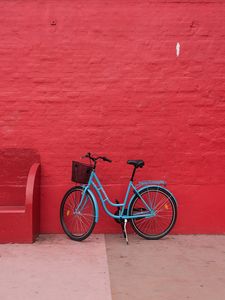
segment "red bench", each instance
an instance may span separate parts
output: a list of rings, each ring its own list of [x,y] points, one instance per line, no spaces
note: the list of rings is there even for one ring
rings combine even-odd
[[[1,171],[0,178],[0,243],[32,243],[39,234],[39,222],[40,186],[40,162],[39,156],[33,149],[0,149],[0,167]]]

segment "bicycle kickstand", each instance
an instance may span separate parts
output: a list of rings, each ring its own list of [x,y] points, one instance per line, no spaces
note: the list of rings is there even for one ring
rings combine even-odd
[[[129,243],[128,239],[127,230],[126,232],[127,219],[125,219],[124,222],[123,226],[124,224],[123,232],[124,230],[124,236],[126,239],[126,243],[128,244]]]

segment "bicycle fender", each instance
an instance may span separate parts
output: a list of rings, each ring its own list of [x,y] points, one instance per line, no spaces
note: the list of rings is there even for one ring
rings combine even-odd
[[[171,195],[171,196],[175,201],[176,205],[178,206],[177,200],[176,199],[172,193],[167,189],[161,186],[153,185],[149,185],[145,186],[141,188],[138,190],[136,190],[140,193],[144,190],[149,187],[158,188],[160,187],[160,189],[165,191],[167,194]],[[128,207],[128,213],[130,209],[130,206],[134,198],[137,194],[135,190],[134,193],[134,194],[130,199]]]
[[[91,196],[93,200],[95,208],[96,215],[95,216],[95,223],[97,223],[99,218],[99,211],[98,204],[96,198],[93,193],[90,189],[87,189],[88,192]]]

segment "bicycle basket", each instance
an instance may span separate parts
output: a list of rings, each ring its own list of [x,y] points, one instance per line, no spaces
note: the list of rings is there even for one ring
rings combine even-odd
[[[72,181],[74,182],[86,184],[88,183],[91,173],[93,169],[93,167],[89,165],[75,161],[72,161]]]

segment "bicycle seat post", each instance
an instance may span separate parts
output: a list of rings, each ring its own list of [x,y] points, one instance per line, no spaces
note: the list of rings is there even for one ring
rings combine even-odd
[[[134,167],[130,181],[131,180],[133,183],[133,180],[136,170],[137,167],[135,165]]]

